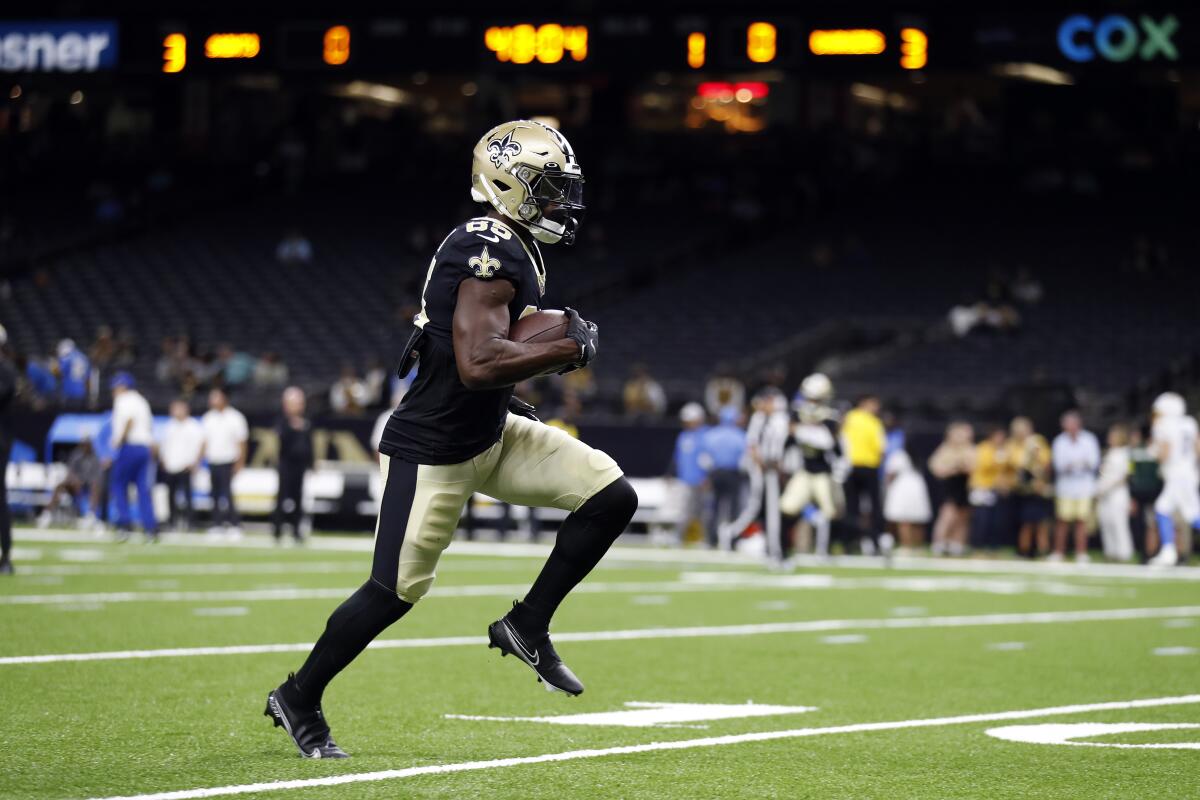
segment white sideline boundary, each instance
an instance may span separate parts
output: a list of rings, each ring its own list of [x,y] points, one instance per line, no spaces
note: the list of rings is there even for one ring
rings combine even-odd
[[[716,747],[755,742],[763,742],[831,735],[934,727],[1079,714],[1103,711],[1136,709],[1200,703],[1200,694],[1050,707],[965,715],[747,733],[603,748],[577,750],[529,756],[423,766],[321,777],[100,798],[91,800],[188,800],[402,779],[411,777],[488,770],[525,765],[562,762],[611,756]]]
[[[700,626],[555,633],[555,642],[585,642],[741,636],[860,630],[953,628],[1029,624],[1069,624],[1085,622],[1200,617],[1200,606],[1175,606],[1093,610],[1008,613],[976,615],[866,619],[837,619],[717,626]],[[49,654],[0,657],[0,666],[77,662],[151,659],[161,658],[308,652],[313,643],[268,644]],[[375,640],[367,649],[409,649],[483,645],[487,642],[486,636],[452,636],[448,637]]]
[[[887,569],[979,574],[983,573],[1020,574],[1044,576],[1200,581],[1200,567],[1182,566],[1159,568],[1140,565],[1096,563],[1082,564],[990,559],[944,559],[928,557],[896,557],[889,566],[881,557],[845,555],[828,558],[801,556],[796,559],[797,565],[804,567],[839,567],[859,569]],[[670,549],[625,543],[612,548],[604,561],[722,566],[762,566],[762,558],[735,553],[683,548]],[[481,542],[456,539],[446,554],[517,558],[545,558],[551,550],[551,544],[508,542]],[[271,536],[252,534],[237,542],[208,539],[202,534],[165,533],[157,547],[228,548],[279,551]],[[51,542],[102,545],[109,544],[112,540],[72,530],[19,528],[14,531],[16,541]],[[311,537],[306,545],[309,549],[345,552],[372,552],[373,540],[368,536],[357,537],[335,535]]]

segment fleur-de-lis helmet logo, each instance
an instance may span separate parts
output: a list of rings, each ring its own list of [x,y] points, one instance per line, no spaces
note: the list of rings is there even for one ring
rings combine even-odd
[[[500,260],[490,257],[487,246],[484,246],[479,256],[471,257],[468,261],[468,266],[474,270],[474,274],[480,278],[489,278],[493,276],[496,270],[501,268]]]
[[[512,138],[515,131],[509,131],[505,136],[489,143],[488,148],[490,160],[497,169],[504,164],[508,164],[513,158],[522,152],[521,145]]]

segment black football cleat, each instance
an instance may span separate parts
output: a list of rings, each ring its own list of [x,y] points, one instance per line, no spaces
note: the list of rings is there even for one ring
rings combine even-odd
[[[488,627],[489,648],[498,648],[503,656],[513,654],[535,671],[539,680],[550,690],[562,691],[572,696],[579,696],[584,690],[584,686],[557,654],[547,632],[537,639],[524,637],[510,620],[510,615],[505,616]]]
[[[314,759],[348,758],[351,757],[334,742],[320,706],[310,710],[299,710],[288,705],[283,699],[279,687],[268,694],[265,716],[272,718],[275,726],[284,728],[303,757]]]

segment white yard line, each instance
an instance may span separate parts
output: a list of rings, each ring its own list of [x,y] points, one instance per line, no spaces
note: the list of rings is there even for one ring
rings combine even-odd
[[[1104,588],[1057,581],[1014,579],[963,578],[948,576],[848,578],[825,574],[774,575],[750,572],[723,572],[699,571],[681,573],[676,581],[593,581],[582,583],[573,592],[585,594],[774,591],[807,590],[854,590],[868,588],[899,592],[971,592],[1002,595],[1043,594],[1054,596],[1105,596],[1114,593]],[[176,590],[161,587],[159,591],[136,591],[0,595],[0,605],[57,605],[65,603],[136,603],[245,601],[302,601],[318,599],[340,599],[352,593],[356,587],[298,588],[294,586],[260,586],[249,589]],[[432,589],[431,596],[442,598],[521,596],[527,591],[527,584],[493,584],[489,585],[439,585]],[[287,574],[281,570],[270,574]]]
[[[371,565],[369,560],[348,559],[337,561],[204,562],[176,562],[72,564],[21,564],[17,578],[29,576],[203,576],[289,574],[354,574],[365,575]],[[515,560],[452,558],[443,561],[456,573],[473,572],[503,572],[534,571],[537,565],[520,564]],[[635,569],[646,569],[646,565],[636,565]]]
[[[705,748],[831,735],[925,728],[1079,714],[1103,711],[1136,709],[1200,703],[1200,694],[1125,701],[1070,705],[979,714],[757,732],[603,748],[576,750],[530,756],[442,764],[311,778],[110,797],[102,800],[187,800],[401,779],[419,776],[490,770],[517,766],[656,752]]]
[[[947,628],[1031,624],[1070,624],[1086,622],[1200,617],[1200,606],[1178,606],[1095,610],[1032,612],[914,618],[838,619],[718,626],[701,626],[556,633],[554,638],[558,643],[767,635],[835,631]],[[72,653],[0,657],[0,666],[69,662],[100,661],[297,652],[308,652],[312,643],[269,644]],[[486,636],[453,636],[447,637],[376,640],[368,646],[372,649],[396,649],[448,647],[485,644]]]
[[[13,595],[0,595],[0,605],[56,605],[64,603],[203,602],[232,601],[289,601],[323,599],[343,599],[355,591],[357,586],[327,588],[271,588],[240,590],[182,591],[144,591]],[[594,582],[581,584],[572,591],[576,593],[632,593],[737,591],[752,588],[771,589],[770,585],[754,584],[732,584],[720,586],[675,581],[671,582]],[[528,591],[529,583],[515,584],[444,586],[434,586],[429,596],[440,598],[487,597],[519,597]]]
[[[942,559],[927,557],[897,557],[890,566],[879,557],[839,556],[828,559],[801,555],[796,561],[800,566],[817,568],[833,566],[862,569],[885,569],[980,574],[992,573],[1066,577],[1119,578],[1161,580],[1200,581],[1200,567],[1153,568],[1139,565],[1098,563],[1082,564],[989,559]],[[761,565],[762,559],[741,554],[690,549],[667,549],[623,543],[611,549],[605,560],[651,563],[733,566]],[[535,543],[455,541],[449,554],[521,558],[546,558],[552,545]],[[253,534],[238,542],[207,539],[201,534],[171,534],[165,534],[159,546],[177,547],[279,550],[270,536]],[[19,541],[108,544],[106,540],[79,531],[21,528],[14,537]],[[313,536],[306,546],[313,550],[352,552],[371,552],[374,541],[368,536]]]

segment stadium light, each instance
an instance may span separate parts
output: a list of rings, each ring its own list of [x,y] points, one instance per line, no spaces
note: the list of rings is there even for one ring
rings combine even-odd
[[[887,39],[881,31],[872,29],[840,29],[838,30],[813,30],[809,37],[809,49],[815,55],[877,55],[885,51]]]
[[[701,82],[697,87],[697,96],[707,100],[736,100],[744,103],[756,99],[766,98],[769,94],[769,86],[764,82],[758,81],[732,82]]]
[[[1006,63],[997,65],[992,68],[993,74],[1013,78],[1052,85],[1071,85],[1075,83],[1073,76],[1065,72],[1042,64],[1022,62],[1018,63]]]

